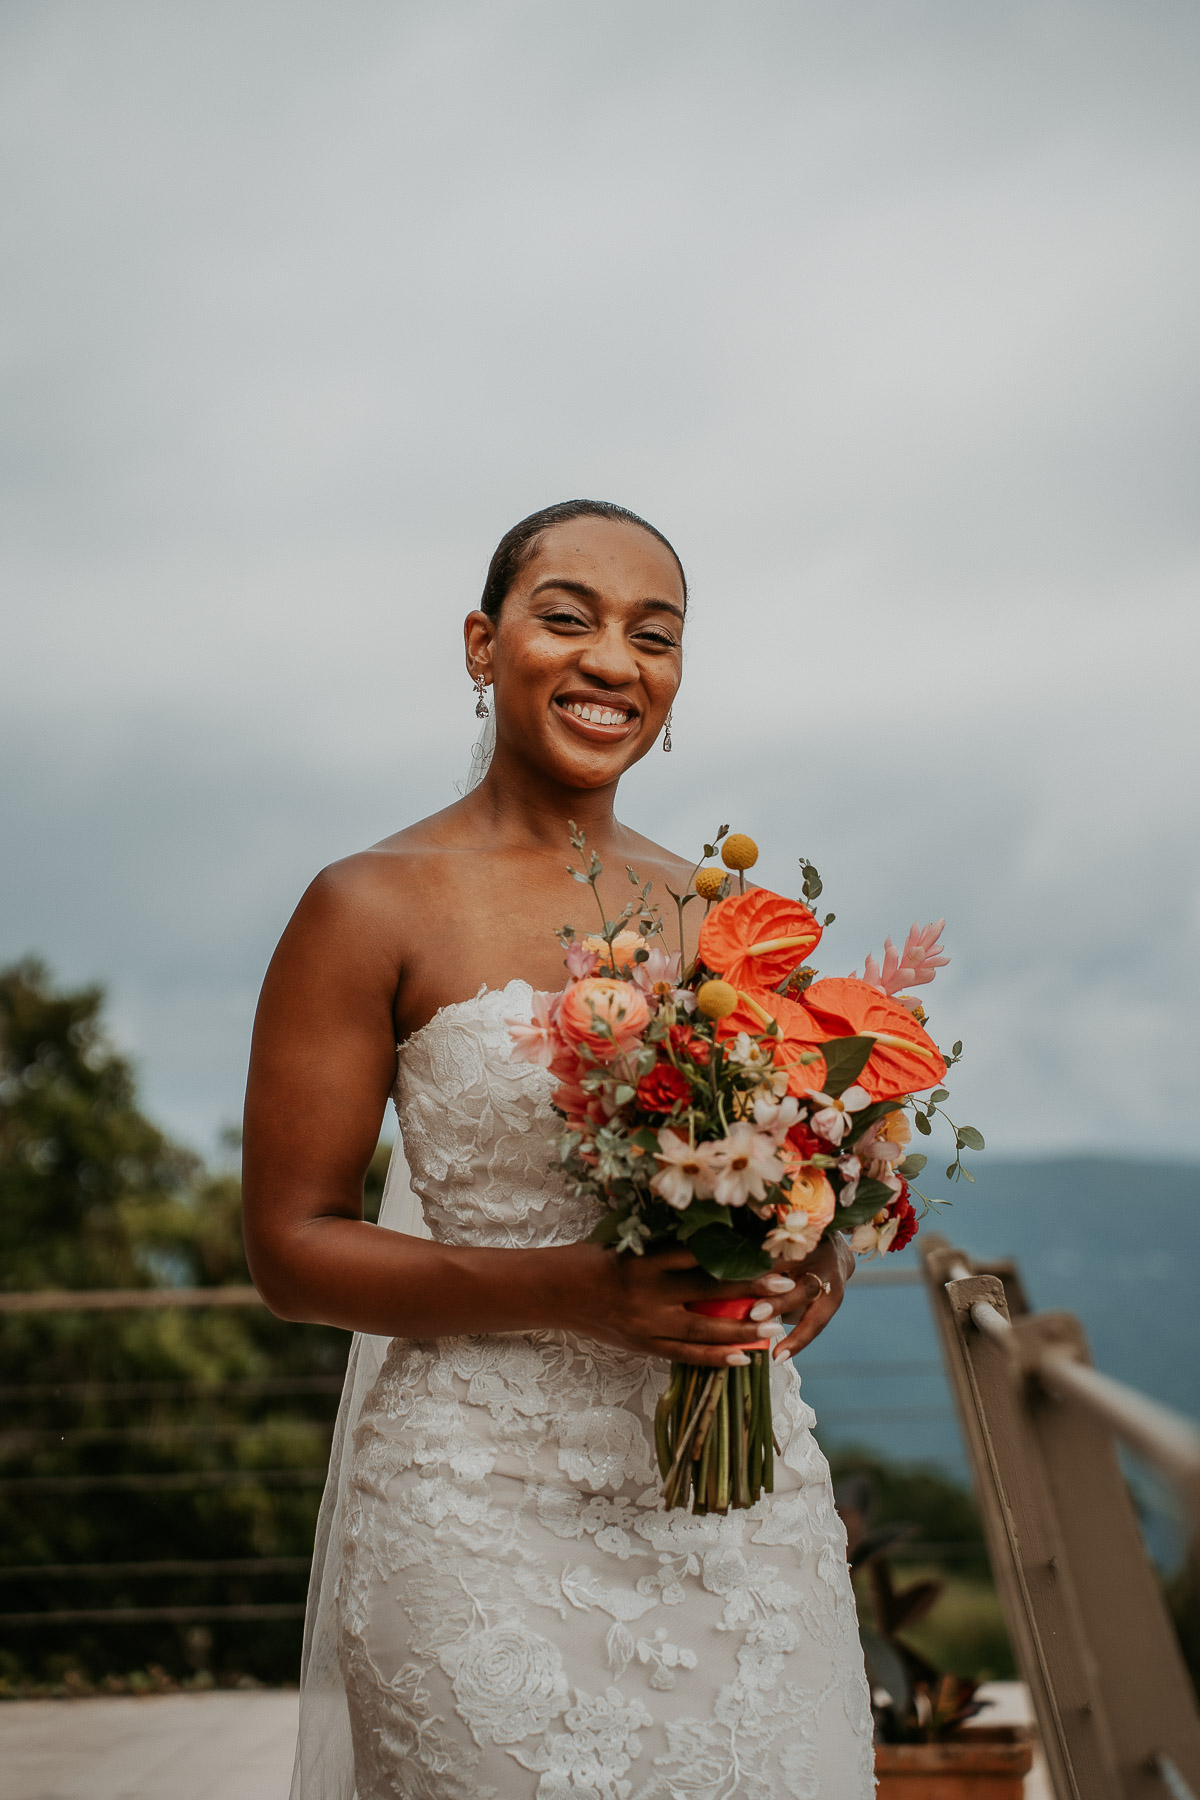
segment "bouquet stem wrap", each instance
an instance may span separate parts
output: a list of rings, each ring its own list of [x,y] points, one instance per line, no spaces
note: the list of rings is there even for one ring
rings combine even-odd
[[[687,1507],[690,1498],[693,1513],[719,1512],[750,1507],[766,1492],[773,1492],[775,1447],[771,1415],[770,1350],[766,1343],[747,1346],[750,1364],[711,1370],[680,1362],[672,1362],[669,1382],[657,1407],[655,1424],[657,1456],[666,1507]],[[697,1301],[688,1308],[708,1316],[741,1320],[748,1318],[752,1299]]]

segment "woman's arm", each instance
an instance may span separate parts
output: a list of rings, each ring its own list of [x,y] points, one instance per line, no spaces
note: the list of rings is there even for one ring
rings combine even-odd
[[[281,1316],[389,1336],[427,1337],[549,1328],[571,1329],[630,1350],[717,1366],[758,1335],[758,1328],[687,1312],[686,1302],[712,1293],[715,1286],[683,1252],[634,1259],[584,1244],[529,1251],[444,1245],[379,1229],[362,1219],[363,1183],[396,1072],[394,1007],[402,973],[395,948],[398,887],[393,870],[369,853],[324,872],[305,893],[272,959],[263,987],[254,1029],[246,1102],[243,1162],[244,1232],[250,1271],[268,1306]],[[795,1287],[789,1276],[769,1276],[721,1292],[753,1294],[778,1309]]]

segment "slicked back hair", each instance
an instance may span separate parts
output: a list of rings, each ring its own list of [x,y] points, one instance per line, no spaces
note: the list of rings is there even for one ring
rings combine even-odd
[[[542,536],[552,527],[580,518],[595,517],[633,525],[647,532],[669,551],[679,570],[686,605],[687,581],[679,556],[668,539],[650,523],[630,510],[615,503],[578,499],[558,503],[539,510],[514,525],[499,542],[491,558],[479,607],[492,620],[498,619],[505,598],[525,566],[537,552]]]

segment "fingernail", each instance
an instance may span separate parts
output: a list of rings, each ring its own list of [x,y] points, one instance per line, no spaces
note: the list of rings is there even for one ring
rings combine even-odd
[[[769,1301],[760,1301],[753,1306],[748,1315],[751,1320],[756,1322],[765,1320],[772,1317],[774,1309]]]
[[[735,1352],[727,1356],[726,1361],[726,1365],[731,1367],[738,1366],[748,1366],[750,1362],[750,1357],[740,1352]]]
[[[761,1285],[767,1292],[780,1294],[791,1291],[797,1285],[792,1279],[779,1275],[769,1275],[762,1280]]]
[[[782,1344],[777,1346],[773,1353],[773,1361],[778,1362],[784,1359],[785,1351],[785,1346]]]

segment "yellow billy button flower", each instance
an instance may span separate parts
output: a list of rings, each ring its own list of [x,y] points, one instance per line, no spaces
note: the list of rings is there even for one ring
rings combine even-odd
[[[713,868],[705,868],[697,874],[694,884],[695,892],[703,899],[710,902],[719,899],[721,887],[725,878],[720,870]]]
[[[701,985],[696,994],[697,1010],[704,1016],[715,1020],[725,1018],[734,1011],[738,1003],[738,992],[729,984],[720,980],[708,980]]]
[[[758,846],[753,839],[746,834],[734,833],[725,840],[721,850],[722,861],[728,869],[742,872],[751,867],[757,862],[759,854]]]

